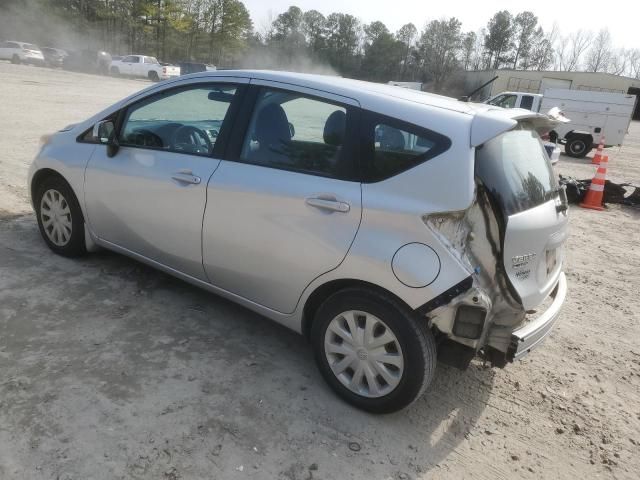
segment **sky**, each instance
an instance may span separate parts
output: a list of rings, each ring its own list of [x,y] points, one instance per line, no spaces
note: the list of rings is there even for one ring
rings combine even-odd
[[[462,22],[464,31],[475,31],[486,25],[490,17],[497,11],[506,9],[514,14],[527,9],[537,15],[541,24],[545,30],[550,30],[556,21],[562,36],[579,29],[596,31],[604,27],[608,27],[612,36],[613,46],[620,48],[640,48],[640,37],[637,33],[640,7],[636,0],[608,0],[604,2],[578,2],[574,0],[538,0],[533,1],[503,0],[453,0],[443,1],[421,0],[242,0],[249,10],[256,30],[260,31],[271,13],[274,18],[291,5],[296,5],[304,11],[314,9],[326,15],[333,12],[350,13],[366,23],[378,20],[383,21],[391,31],[395,31],[408,22],[413,22],[420,30],[428,20],[454,16]]]

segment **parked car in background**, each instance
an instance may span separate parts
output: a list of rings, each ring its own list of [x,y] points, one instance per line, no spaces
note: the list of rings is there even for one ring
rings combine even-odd
[[[64,58],[68,56],[68,54],[65,50],[57,48],[49,47],[42,47],[41,50],[43,54],[44,58],[44,62],[46,66],[54,68],[61,68],[64,62]]]
[[[319,369],[330,386],[346,401],[371,412],[392,412],[412,403],[431,382],[439,354],[442,361],[465,369],[477,353],[497,367],[522,357],[541,344],[556,322],[567,291],[563,265],[563,246],[568,235],[567,203],[536,130],[549,117],[520,109],[508,110],[390,86],[328,76],[242,70],[194,74],[153,86],[124,99],[87,120],[50,136],[29,170],[30,192],[42,238],[54,253],[74,257],[102,247],[125,254],[238,303],[305,335],[311,343]]]
[[[180,67],[180,75],[184,75],[201,72],[207,71],[207,67],[205,63],[187,62],[178,62],[178,66]]]
[[[109,52],[92,50],[80,50],[78,51],[69,51],[67,56],[63,59],[63,68],[66,70],[106,75],[108,74],[112,58]]]
[[[40,48],[35,45],[28,43],[16,41],[5,41],[0,44],[0,60],[8,60],[15,64],[24,63],[38,65],[44,65],[44,57]]]
[[[110,71],[111,75],[120,75],[147,78],[153,81],[165,80],[170,78],[179,77],[181,71],[179,66],[163,65],[154,57],[141,55],[130,55],[119,60],[111,62]]]

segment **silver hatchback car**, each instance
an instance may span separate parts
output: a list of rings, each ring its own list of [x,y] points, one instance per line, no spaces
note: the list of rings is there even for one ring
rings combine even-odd
[[[537,132],[546,118],[533,112],[466,103],[397,87],[324,76],[254,71],[202,72],[154,85],[121,101],[84,122],[66,128],[49,137],[30,169],[29,184],[40,230],[47,245],[58,254],[76,257],[101,247],[120,252],[243,305],[308,337],[321,372],[330,386],[345,400],[370,412],[391,412],[411,404],[430,383],[438,360],[464,368],[478,354],[500,367],[532,350],[552,330],[567,292],[563,266],[563,245],[567,236],[567,206]]]

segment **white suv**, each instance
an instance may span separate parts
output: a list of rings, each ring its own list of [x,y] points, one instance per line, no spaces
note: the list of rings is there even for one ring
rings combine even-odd
[[[44,65],[44,56],[40,49],[35,45],[23,42],[11,41],[6,41],[1,43],[0,44],[0,60],[9,60],[13,63],[17,64],[22,63],[28,63],[38,65]]]
[[[499,367],[528,353],[551,331],[565,297],[566,283],[562,269],[563,245],[567,235],[567,206],[539,137],[547,118],[529,111],[470,104],[397,87],[324,76],[254,71],[220,71],[195,74],[148,88],[51,137],[30,168],[30,189],[42,236],[53,252],[72,257],[102,247],[130,256],[236,302],[305,335],[311,341],[321,373],[338,394],[358,407],[375,412],[391,412],[412,403],[430,382],[438,359],[464,368],[477,353]]]

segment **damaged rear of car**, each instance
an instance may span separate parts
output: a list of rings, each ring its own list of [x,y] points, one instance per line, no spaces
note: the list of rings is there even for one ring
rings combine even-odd
[[[461,212],[427,215],[424,220],[435,235],[474,273],[459,289],[466,291],[445,305],[424,311],[443,340],[440,346],[440,358],[447,362],[463,368],[478,352],[497,366],[502,366],[527,354],[549,334],[558,316],[567,291],[566,280],[562,268],[564,256],[563,248],[568,232],[567,202],[564,189],[559,186],[538,134],[553,124],[549,117],[518,112],[511,114],[488,110],[478,112],[473,122],[471,143],[475,151],[475,199],[471,207]]]

